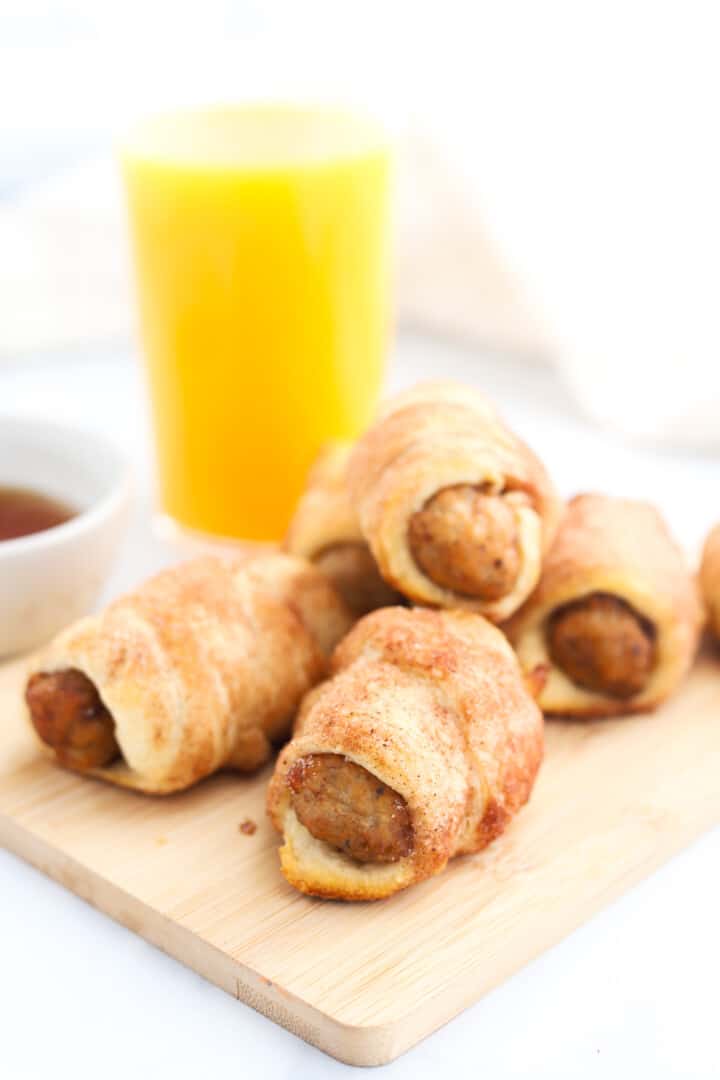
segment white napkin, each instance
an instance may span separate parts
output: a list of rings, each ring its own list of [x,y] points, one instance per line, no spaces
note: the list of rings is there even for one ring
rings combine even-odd
[[[3,310],[0,322],[0,359],[39,349],[62,349],[83,343],[100,343],[130,337],[135,323],[123,193],[113,161],[101,158],[36,187],[31,194],[0,211],[0,294]],[[398,165],[396,301],[399,323],[476,341],[486,346],[535,353],[542,347],[542,337],[510,272],[492,250],[460,186],[453,183],[452,172],[428,143],[410,141],[400,149]]]
[[[119,180],[112,160],[97,160],[39,185],[22,199],[0,206],[0,359],[14,358],[36,350],[62,351],[77,345],[107,343],[127,338],[132,333],[134,317],[125,219]]]

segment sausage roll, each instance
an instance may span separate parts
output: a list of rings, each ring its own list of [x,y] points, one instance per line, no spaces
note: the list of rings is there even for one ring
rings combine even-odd
[[[700,576],[700,585],[707,613],[709,630],[720,640],[720,525],[717,525],[709,534],[705,543],[701,561]]]
[[[479,612],[496,623],[509,617],[524,601],[538,581],[543,554],[552,540],[559,518],[560,504],[547,473],[535,455],[503,423],[489,402],[477,390],[449,383],[424,384],[388,403],[379,420],[354,447],[348,467],[348,486],[364,533],[384,579],[413,601],[437,607],[463,608]]]
[[[330,652],[352,623],[351,615],[324,576],[303,559],[277,554],[242,561],[205,557],[163,571],[135,591],[115,601],[101,614],[84,618],[61,632],[38,662],[26,685],[26,704],[33,727],[62,765],[143,792],[162,794],[184,789],[224,766],[249,772],[270,758],[273,742],[287,737],[293,716],[305,692],[325,675]]]
[[[268,793],[269,814],[285,840],[280,850],[281,868],[288,881],[303,893],[354,901],[383,898],[442,870],[453,856],[479,851],[500,834],[529,797],[543,754],[543,717],[526,687],[515,655],[501,632],[478,614],[393,607],[366,615],[338,647],[333,657],[333,677],[312,691],[304,701],[293,738],[279,757]]]
[[[308,558],[327,576],[339,592],[352,612],[358,617],[379,607],[397,603],[399,598],[396,592],[384,582],[361,531],[357,515],[352,506],[346,484],[346,470],[351,447],[348,443],[333,443],[324,449],[309,474],[307,488],[298,505],[284,542],[285,551]]]
[[[606,716],[652,709],[669,696],[687,672],[696,651],[702,620],[697,588],[682,555],[658,512],[647,503],[598,495],[580,495],[571,501],[545,564],[539,586],[522,610],[505,627],[526,673],[545,663],[549,671],[538,701],[545,712],[572,717]]]

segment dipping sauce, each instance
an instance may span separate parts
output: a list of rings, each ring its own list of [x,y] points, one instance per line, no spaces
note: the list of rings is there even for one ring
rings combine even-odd
[[[0,541],[13,539],[44,531],[67,521],[74,517],[77,511],[69,505],[35,490],[26,488],[0,485]]]

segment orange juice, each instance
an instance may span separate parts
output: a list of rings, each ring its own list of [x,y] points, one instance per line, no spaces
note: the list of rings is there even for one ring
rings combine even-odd
[[[148,366],[162,508],[181,525],[222,536],[275,540],[282,536],[314,455],[326,440],[354,438],[371,419],[382,377],[388,327],[388,202],[389,160],[386,142],[369,122],[334,111],[264,106],[199,110],[150,120],[127,140],[122,155],[133,236],[144,347]]]

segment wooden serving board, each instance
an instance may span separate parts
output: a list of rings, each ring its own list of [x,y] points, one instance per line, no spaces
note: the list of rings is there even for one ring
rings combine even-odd
[[[656,715],[611,721],[548,724],[546,760],[532,801],[505,835],[482,854],[457,860],[443,875],[385,901],[353,905],[308,899],[296,893],[279,874],[275,837],[263,813],[267,772],[252,779],[221,775],[182,795],[151,799],[66,773],[44,758],[23,724],[19,699],[24,664],[0,668],[0,842],[163,950],[304,1039],[349,1064],[374,1065],[394,1059],[591,916],[720,819],[720,659],[705,656],[678,696]],[[248,818],[258,824],[254,835],[246,835],[238,826]]]

